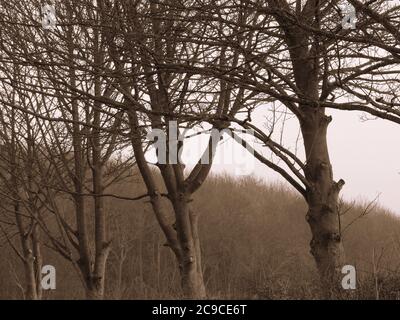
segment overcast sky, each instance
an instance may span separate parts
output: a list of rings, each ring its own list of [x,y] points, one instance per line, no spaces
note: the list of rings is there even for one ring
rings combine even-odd
[[[336,181],[343,178],[346,182],[341,194],[345,200],[355,200],[368,202],[379,196],[379,203],[400,216],[400,126],[383,120],[377,120],[361,121],[361,114],[356,112],[340,112],[328,110],[334,118],[330,126],[328,135],[331,160]],[[234,148],[233,153],[238,157],[242,158],[241,162],[246,164],[246,168],[249,174],[257,176],[267,183],[278,180],[286,183],[280,176],[247,154],[242,152],[239,146],[232,141],[225,143]],[[217,153],[217,162],[211,170],[215,173],[228,172],[234,175],[238,175],[237,169],[238,165],[221,162],[222,154],[229,152],[229,147],[223,147]],[[297,120],[287,122],[285,135],[296,137],[298,132]],[[303,147],[300,142],[299,147]]]

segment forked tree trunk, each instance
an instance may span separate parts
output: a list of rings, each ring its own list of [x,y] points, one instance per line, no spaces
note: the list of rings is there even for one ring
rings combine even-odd
[[[176,221],[175,225],[169,221],[158,190],[153,173],[150,169],[144,155],[141,138],[137,133],[138,124],[137,115],[133,112],[128,113],[131,126],[133,128],[131,140],[137,164],[142,177],[150,197],[150,201],[157,220],[162,230],[166,237],[167,244],[172,250],[176,258],[180,271],[182,292],[185,298],[190,299],[202,299],[206,297],[206,293],[201,266],[201,255],[200,242],[198,234],[198,229],[197,216],[190,210],[191,192],[177,192],[175,182],[176,175],[172,173],[172,168],[170,165],[164,166],[160,166],[160,170],[169,193],[169,198],[173,207]],[[183,175],[183,168],[174,168],[180,171],[179,176]]]
[[[78,222],[81,222],[81,235],[79,243],[79,252],[80,258],[78,264],[84,282],[86,293],[86,298],[90,300],[96,300],[103,299],[104,293],[106,270],[106,264],[109,254],[111,246],[111,243],[105,241],[105,236],[103,228],[104,224],[99,224],[98,220],[103,218],[98,216],[104,214],[103,210],[101,210],[101,206],[97,202],[95,212],[96,216],[95,233],[96,242],[95,249],[94,258],[91,256],[88,245],[88,236],[87,223],[83,223],[81,221],[86,213],[84,209],[84,203],[81,195],[75,198],[76,211]]]
[[[94,261],[94,268],[92,272],[88,275],[86,285],[86,298],[89,300],[100,300],[104,299],[105,287],[106,267],[106,263],[109,255],[110,249],[110,243],[106,243],[103,247],[100,252],[96,254]]]
[[[85,291],[85,295],[87,300],[101,300],[104,298],[105,288],[106,264],[110,249],[110,244],[106,244],[103,249],[97,256],[93,261],[94,269],[89,269],[85,268],[82,264],[78,264],[82,277],[84,283]]]

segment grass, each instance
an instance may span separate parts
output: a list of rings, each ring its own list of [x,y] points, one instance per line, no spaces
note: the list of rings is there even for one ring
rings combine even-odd
[[[309,251],[310,232],[305,219],[306,207],[301,198],[281,185],[266,185],[252,178],[238,180],[225,176],[215,176],[210,178],[198,192],[193,200],[193,208],[200,213],[200,233],[202,242],[204,273],[209,298],[244,299],[316,299],[320,297],[318,289],[318,277],[314,263]],[[172,253],[164,245],[165,241],[154,218],[149,204],[144,201],[132,202],[107,198],[106,205],[109,216],[109,231],[113,239],[113,249],[108,261],[106,291],[106,297],[110,299],[160,299],[180,297],[178,270]],[[343,217],[343,227],[354,221],[345,231],[344,242],[348,262],[357,268],[357,290],[348,294],[345,298],[358,299],[400,299],[400,219],[384,209],[378,207],[362,217],[366,204],[358,204],[349,209]],[[46,293],[45,299],[80,299],[85,297],[78,277],[70,264],[49,249],[45,249],[44,262],[55,266],[57,270],[57,290]],[[22,283],[23,275],[20,264],[7,246],[3,245],[0,249],[1,255],[6,258],[0,260],[0,298],[5,299],[21,298],[21,292],[16,283]],[[142,186],[137,181],[129,181],[114,187],[115,191],[123,195],[140,194]]]

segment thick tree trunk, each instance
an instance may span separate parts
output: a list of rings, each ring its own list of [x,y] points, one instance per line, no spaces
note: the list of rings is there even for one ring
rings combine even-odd
[[[80,265],[79,266],[82,277],[84,280],[85,291],[86,299],[91,300],[101,300],[104,298],[105,286],[106,266],[106,262],[109,254],[110,248],[108,244],[96,258],[95,266],[93,271],[88,272],[84,266]]]
[[[204,283],[201,262],[201,249],[198,234],[198,226],[197,217],[192,210],[190,210],[189,204],[190,198],[188,194],[180,193],[177,199],[174,199],[173,203],[176,215],[176,227],[178,231],[178,238],[182,252],[180,261],[181,281],[182,288],[185,298],[194,299],[202,299],[206,298],[206,291]]]
[[[341,270],[344,265],[344,250],[341,239],[340,231],[338,225],[337,210],[331,208],[336,205],[334,201],[329,204],[310,205],[307,216],[308,222],[310,226],[312,234],[312,239],[310,243],[311,251],[316,263],[321,280],[321,286],[325,297],[330,298],[337,297],[340,290],[341,282]]]
[[[102,300],[104,297],[104,277],[103,275],[103,279],[91,279],[87,285],[86,292],[86,299],[89,300]]]
[[[340,230],[340,218],[338,210],[338,196],[344,181],[340,180],[337,184],[333,179],[333,173],[329,155],[327,140],[327,131],[331,118],[325,115],[325,109],[317,105],[320,99],[319,86],[321,68],[319,58],[320,46],[315,44],[308,50],[310,40],[306,34],[301,32],[295,27],[285,28],[287,41],[292,61],[295,81],[300,93],[299,98],[306,98],[311,102],[298,105],[300,113],[299,117],[306,155],[305,176],[308,185],[306,191],[306,200],[309,208],[306,218],[311,229],[312,237],[310,245],[312,254],[315,260],[320,275],[322,288],[325,295],[329,297],[335,297],[341,284],[340,273],[344,260],[344,252]],[[283,24],[287,22],[278,17]]]
[[[98,254],[95,260],[95,265],[94,270],[90,274],[85,277],[86,281],[86,298],[89,300],[100,300],[104,299],[105,287],[106,266],[106,262],[109,254],[110,247],[108,243],[102,250],[101,254]]]
[[[323,108],[317,108],[304,107],[303,111],[306,116],[302,124],[302,128],[307,160],[305,174],[310,186],[307,190],[307,201],[309,209],[306,218],[311,229],[312,235],[312,239],[310,245],[312,254],[315,260],[321,279],[322,288],[325,296],[331,298],[337,296],[341,283],[341,269],[344,264],[344,251],[342,243],[340,227],[340,218],[338,210],[338,197],[340,190],[344,183],[343,179],[336,183],[333,179],[332,167],[330,162],[327,143],[327,127],[332,118],[325,116]]]

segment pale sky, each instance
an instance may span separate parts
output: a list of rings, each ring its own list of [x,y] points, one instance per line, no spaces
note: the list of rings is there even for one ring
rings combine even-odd
[[[351,201],[355,200],[365,204],[369,203],[379,196],[379,204],[399,215],[400,213],[400,126],[388,121],[378,119],[365,121],[361,119],[362,114],[358,112],[328,110],[327,113],[333,117],[328,133],[330,155],[334,173],[334,180],[344,179],[346,183],[342,190],[341,195],[344,200]],[[212,173],[227,173],[235,177],[255,176],[266,183],[280,182],[289,185],[281,176],[258,161],[236,142],[231,138],[227,138],[218,148],[212,169]],[[182,158],[189,168],[196,163],[206,146],[209,137],[205,134],[186,140]],[[285,146],[294,151],[296,138],[298,134],[298,121],[294,118],[287,121],[285,125],[284,139]],[[263,115],[266,110],[261,107],[253,116],[254,123],[261,127],[265,122]],[[146,155],[149,161],[154,163],[156,159],[155,154],[152,150]],[[298,155],[302,160],[302,142],[298,141]],[[264,155],[269,155],[268,151]]]
[[[363,202],[370,202],[378,196],[380,205],[400,215],[400,126],[384,120],[377,120],[361,121],[361,113],[355,112],[328,110],[328,114],[333,115],[333,120],[329,128],[328,136],[331,160],[333,167],[335,180],[343,179],[347,182],[342,191],[341,196],[346,200],[357,200]],[[243,157],[242,162],[248,162],[251,174],[261,178],[264,182],[281,181],[287,184],[285,180],[266,166],[251,158],[251,156],[241,151],[239,146],[234,146],[234,153],[239,157]],[[218,159],[225,150],[221,149],[217,153],[217,162],[213,167],[212,171],[216,173],[226,172],[235,175],[235,165],[223,164]],[[286,135],[293,137],[297,136],[298,129],[296,120],[286,122]],[[235,145],[233,141],[226,144]],[[302,148],[301,142],[298,147]]]

